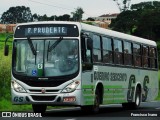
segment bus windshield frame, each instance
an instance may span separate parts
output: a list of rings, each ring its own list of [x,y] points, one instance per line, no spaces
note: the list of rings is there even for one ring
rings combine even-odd
[[[22,78],[27,79],[36,79],[40,78],[57,79],[65,79],[70,78],[70,79],[76,76],[79,72],[79,40],[75,38],[56,38],[48,39],[40,38],[38,39],[15,39],[13,45],[12,71],[13,75],[16,79],[23,80]],[[18,71],[18,66],[19,67],[24,70]],[[39,58],[41,53],[43,57]],[[44,61],[40,63],[37,62],[41,60],[41,61]],[[23,63],[27,64],[24,67]],[[19,64],[23,64],[23,65],[16,66]],[[21,61],[18,59],[22,58],[22,60]],[[26,75],[27,70],[29,71]],[[58,54],[60,55],[58,57],[57,53]],[[49,67],[47,69],[46,65],[47,66]],[[53,68],[55,69],[53,71],[52,67]],[[51,61],[51,57],[53,58]],[[28,69],[27,69],[27,65],[28,65]]]

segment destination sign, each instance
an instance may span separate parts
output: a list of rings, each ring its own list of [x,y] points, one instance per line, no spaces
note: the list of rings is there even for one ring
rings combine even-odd
[[[33,27],[35,28],[27,27],[29,28],[25,28],[25,36],[36,35],[67,35],[67,27]]]
[[[33,37],[78,37],[79,35],[79,33],[78,26],[73,24],[34,24],[32,25],[21,25],[16,28],[14,37],[16,38]]]

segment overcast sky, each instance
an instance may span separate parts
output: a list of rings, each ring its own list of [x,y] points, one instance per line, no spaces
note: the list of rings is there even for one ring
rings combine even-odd
[[[85,19],[89,17],[94,17],[99,16],[105,14],[114,13],[118,13],[120,12],[117,6],[116,2],[115,2],[112,0],[0,0],[0,16],[11,7],[16,6],[21,6],[23,5],[27,7],[30,7],[32,14],[36,13],[40,15],[48,14],[46,15],[48,16],[55,15],[60,16],[58,15],[69,14],[71,15],[71,12],[75,11],[76,8],[79,7],[83,8],[84,12],[83,18]],[[140,3],[140,2],[149,1],[155,1],[153,0],[131,0],[131,4]],[[124,0],[118,0],[119,2]],[[155,0],[158,1],[160,0]]]

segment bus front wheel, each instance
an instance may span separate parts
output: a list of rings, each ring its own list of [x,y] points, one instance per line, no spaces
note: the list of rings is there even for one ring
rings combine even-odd
[[[93,107],[93,111],[94,113],[98,113],[99,112],[100,100],[100,95],[99,90],[96,90],[95,98]]]
[[[45,113],[47,106],[48,105],[42,105],[36,104],[32,104],[32,108],[34,113],[41,113],[43,115]]]
[[[100,93],[98,89],[97,89],[95,93],[94,104],[93,105],[85,106],[81,106],[81,110],[84,112],[89,112],[98,113],[99,112],[100,100]]]

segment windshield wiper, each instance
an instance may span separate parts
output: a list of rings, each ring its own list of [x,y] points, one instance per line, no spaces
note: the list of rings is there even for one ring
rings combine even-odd
[[[36,49],[35,49],[33,44],[30,38],[27,38],[29,45],[33,54],[34,56],[35,54],[35,64],[36,66],[36,61],[37,51],[36,53],[37,49],[37,43],[36,45]]]
[[[60,37],[57,41],[52,44],[51,47],[48,47],[48,52],[51,52],[63,39],[63,37]]]
[[[36,51],[31,40],[29,39],[31,38],[27,38],[29,45],[34,56],[35,54],[36,56]]]

